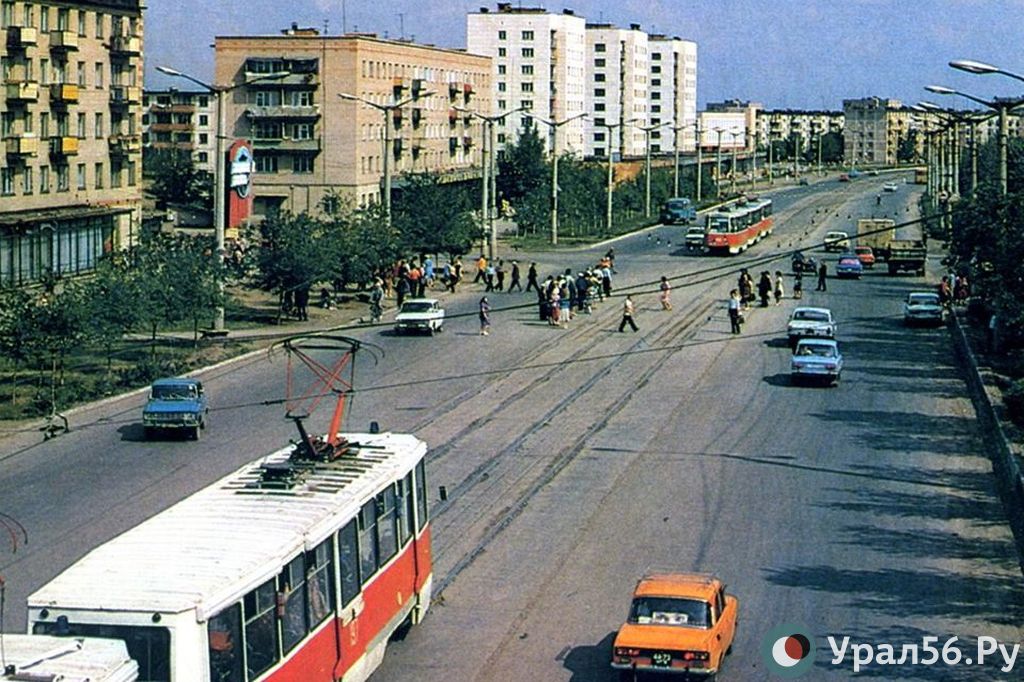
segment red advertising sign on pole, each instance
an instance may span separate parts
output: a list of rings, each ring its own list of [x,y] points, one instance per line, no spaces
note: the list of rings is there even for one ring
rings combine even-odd
[[[239,233],[239,227],[247,221],[251,215],[253,202],[252,183],[255,170],[251,143],[247,140],[236,140],[229,149],[228,154],[229,169],[228,178],[228,197],[226,222],[227,228],[225,236],[228,239],[237,240]]]

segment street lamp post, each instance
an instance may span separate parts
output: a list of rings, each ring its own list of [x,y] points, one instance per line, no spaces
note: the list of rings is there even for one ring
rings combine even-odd
[[[482,183],[481,216],[484,229],[488,236],[488,259],[493,261],[497,252],[497,234],[494,220],[497,213],[497,196],[495,179],[496,175],[496,147],[495,130],[496,124],[512,114],[523,111],[522,106],[499,115],[487,116],[471,110],[455,106],[454,110],[476,117],[481,121],[482,131],[481,156]]]
[[[645,136],[645,216],[649,218],[651,215],[651,151],[650,136],[653,131],[665,125],[665,122],[648,126],[635,126],[640,130],[644,132]]]
[[[768,173],[769,183],[772,187],[774,185],[773,164],[773,142],[770,129],[767,136],[768,150]]]
[[[606,123],[600,124],[606,131],[608,147],[607,181],[606,192],[606,230],[610,233],[612,228],[614,179],[613,175],[614,157],[612,138],[613,131],[626,125],[633,123],[636,119],[629,120],[611,124]]]
[[[731,129],[726,132],[732,137],[731,160],[731,179],[730,188],[732,194],[736,194],[737,157],[737,143],[738,136],[744,131],[736,129]]]
[[[721,139],[725,129],[717,127],[713,129],[717,136],[716,165],[716,198],[721,198],[721,173],[722,151]]]
[[[549,126],[552,131],[552,173],[551,208],[551,245],[558,245],[558,162],[559,158],[557,149],[558,131],[560,127],[572,121],[587,116],[586,111],[558,121],[548,120],[528,113],[528,116]]]
[[[693,124],[695,128],[696,164],[696,178],[695,185],[696,203],[699,204],[702,198],[702,146],[700,122],[698,120]]]
[[[390,162],[390,157],[392,153],[391,122],[391,113],[414,101],[431,96],[434,92],[420,92],[402,100],[389,104],[380,104],[359,96],[346,93],[338,93],[339,97],[346,100],[360,102],[382,112],[384,116],[384,140],[382,204],[385,215],[385,222],[388,227],[391,223],[391,186],[392,182]]]
[[[276,72],[259,75],[231,85],[212,85],[179,70],[166,66],[157,66],[156,70],[166,75],[184,79],[194,83],[215,95],[217,103],[217,121],[215,138],[214,191],[214,217],[215,247],[218,260],[223,265],[225,252],[226,210],[226,194],[224,166],[225,162],[225,151],[224,146],[226,123],[226,113],[225,100],[226,94],[238,88],[263,80],[277,80],[288,76],[290,72]],[[217,305],[213,325],[214,330],[223,331],[225,324],[225,313],[223,305]],[[223,278],[218,278],[218,291],[222,298],[224,290]]]

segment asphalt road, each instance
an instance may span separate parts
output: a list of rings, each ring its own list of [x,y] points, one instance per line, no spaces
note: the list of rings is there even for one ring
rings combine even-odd
[[[830,281],[828,293],[816,293],[806,277],[804,303],[832,306],[848,368],[838,389],[790,386],[784,324],[795,302],[750,312],[742,337],[729,336],[723,303],[740,267],[788,271],[788,257],[766,263],[760,259],[819,241],[827,229],[849,229],[857,217],[874,213],[913,217],[914,185],[875,200],[882,178],[865,178],[846,185],[828,181],[775,194],[776,236],[737,258],[701,258],[681,250],[682,227],[663,227],[616,241],[617,291],[636,287],[640,333],[616,333],[621,299],[610,300],[561,331],[538,321],[531,296],[496,293],[493,334],[477,336],[476,291],[449,300],[447,332],[435,337],[394,337],[386,328],[352,332],[384,352],[361,351],[349,428],[360,429],[373,418],[385,428],[415,433],[429,442],[431,487],[447,486],[448,501],[433,503],[437,600],[425,622],[392,647],[374,680],[611,680],[607,665],[611,638],[624,617],[635,578],[652,566],[716,572],[740,599],[740,632],[722,679],[768,679],[759,649],[764,632],[781,623],[803,623],[818,640],[816,680],[850,677],[850,661],[831,667],[825,637],[849,635],[854,642],[910,644],[927,635],[1019,641],[1024,604],[1019,566],[945,329],[903,329],[899,317],[902,295],[924,284],[919,278],[870,272],[860,281]],[[295,435],[281,408],[260,403],[284,395],[284,357],[278,353],[226,366],[204,375],[215,411],[202,442],[143,442],[138,417],[142,397],[130,397],[76,414],[71,434],[26,448],[8,439],[0,473],[0,509],[28,527],[31,541],[14,555],[0,548],[0,573],[9,582],[5,630],[24,628],[24,597],[90,548]],[[992,679],[993,668],[940,666],[872,667],[867,674],[890,679]],[[608,247],[539,255],[542,271],[586,266]],[[655,283],[662,274],[673,277],[675,311],[659,311]],[[326,410],[312,416],[310,430],[326,429]]]

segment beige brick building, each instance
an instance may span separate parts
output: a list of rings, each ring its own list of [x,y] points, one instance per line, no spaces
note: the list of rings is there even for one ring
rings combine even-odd
[[[254,212],[257,218],[271,210],[316,211],[325,195],[332,191],[361,206],[380,201],[384,154],[390,154],[390,165],[396,188],[403,172],[438,172],[448,182],[480,178],[481,122],[460,108],[491,115],[491,59],[462,51],[378,38],[372,34],[321,35],[317,30],[292,27],[279,35],[217,37],[215,83],[235,87],[226,97],[227,135],[252,140],[256,165]],[[343,92],[385,106],[408,99],[410,103],[387,114],[364,103],[341,98]],[[245,84],[257,76],[287,72],[288,76]],[[384,150],[385,125],[391,126],[391,149]]]
[[[216,140],[216,97],[208,91],[182,91],[171,88],[164,90],[145,90],[143,94],[142,135],[143,148],[147,150],[176,150],[190,155],[198,168],[213,174]]]
[[[0,0],[0,44],[5,45],[0,57],[0,145],[0,284],[28,285],[49,273],[72,275],[92,270],[103,254],[130,244],[138,235],[141,217],[141,162],[140,107],[142,95],[143,11],[142,0],[99,0],[68,2]]]

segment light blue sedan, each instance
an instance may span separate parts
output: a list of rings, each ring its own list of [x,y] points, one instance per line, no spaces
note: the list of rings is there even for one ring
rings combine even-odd
[[[839,278],[854,278],[859,279],[863,271],[863,265],[856,253],[844,253],[839,259],[836,268],[836,276]]]
[[[796,346],[791,361],[791,381],[795,384],[804,379],[812,379],[823,380],[830,384],[839,384],[843,367],[843,357],[835,340],[817,339],[801,339]]]

